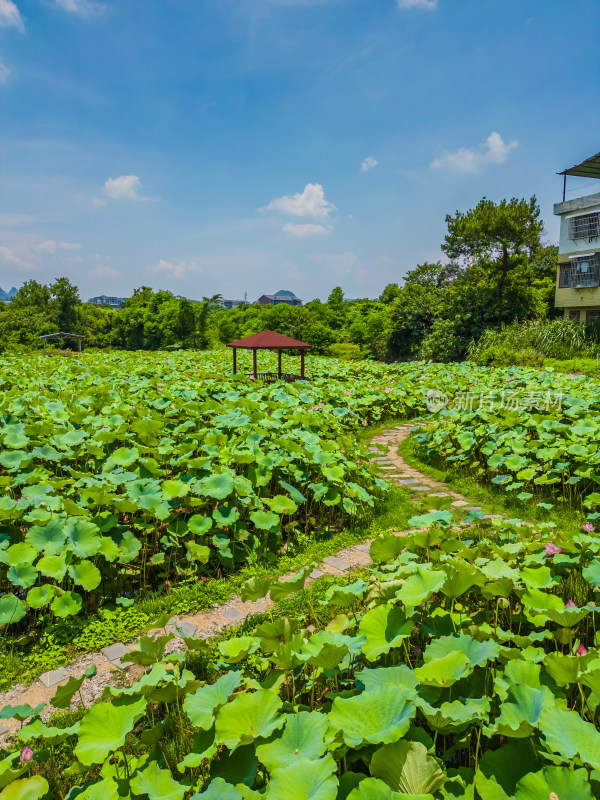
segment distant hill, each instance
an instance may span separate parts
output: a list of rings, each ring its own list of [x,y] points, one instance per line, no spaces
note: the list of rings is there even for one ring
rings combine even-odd
[[[16,287],[13,286],[8,292],[5,292],[0,286],[0,300],[6,300],[10,299],[16,295],[17,291]]]

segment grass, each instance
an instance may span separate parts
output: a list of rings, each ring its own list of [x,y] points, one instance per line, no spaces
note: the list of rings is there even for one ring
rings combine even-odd
[[[415,438],[411,437],[400,444],[398,452],[409,465],[423,472],[426,476],[444,483],[452,490],[463,495],[475,504],[480,505],[486,512],[494,514],[503,514],[511,518],[519,518],[534,522],[553,522],[567,533],[576,533],[581,531],[581,526],[584,519],[582,515],[568,508],[555,507],[551,509],[545,509],[538,506],[538,502],[547,502],[547,497],[541,496],[522,502],[507,492],[486,485],[464,471],[460,472],[439,459],[424,460]]]
[[[414,505],[410,501],[410,491],[396,486],[390,486],[390,491],[384,499],[378,503],[371,516],[355,528],[330,535],[323,535],[318,539],[301,539],[274,563],[246,566],[232,575],[207,581],[198,581],[144,598],[137,599],[131,607],[105,606],[93,613],[50,622],[40,621],[40,631],[33,630],[16,640],[8,634],[0,638],[0,692],[17,683],[29,684],[43,672],[63,666],[85,653],[96,651],[117,641],[130,642],[137,638],[149,622],[163,614],[178,615],[196,613],[226,603],[249,578],[267,575],[278,577],[297,570],[312,561],[320,561],[324,558],[352,545],[373,537],[383,530],[406,528],[408,519],[414,514]],[[360,431],[358,437],[360,444],[364,445],[374,436],[394,424],[393,420]]]

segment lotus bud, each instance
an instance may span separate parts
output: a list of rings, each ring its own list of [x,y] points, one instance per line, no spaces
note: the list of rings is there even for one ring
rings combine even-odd
[[[582,656],[587,655],[589,651],[588,650],[583,644],[580,644],[578,648],[576,653],[578,656]]]
[[[27,763],[33,759],[34,753],[32,749],[26,746],[25,746],[22,751],[20,755],[19,759],[21,763]]]

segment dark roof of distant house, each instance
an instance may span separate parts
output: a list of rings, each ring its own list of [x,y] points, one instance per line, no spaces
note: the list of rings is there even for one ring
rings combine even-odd
[[[228,347],[236,347],[248,349],[267,349],[290,348],[311,348],[309,344],[269,330],[261,332],[227,344]]]
[[[558,174],[600,179],[600,153],[597,153],[579,164],[563,171]]]

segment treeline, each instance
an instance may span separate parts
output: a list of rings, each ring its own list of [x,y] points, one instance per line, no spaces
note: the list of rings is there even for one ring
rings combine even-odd
[[[39,334],[60,330],[84,334],[86,347],[137,349],[202,348],[228,342],[267,328],[309,342],[318,354],[344,350],[379,359],[403,359],[422,358],[441,361],[462,360],[471,341],[477,341],[485,330],[518,320],[543,319],[556,315],[553,308],[557,247],[542,243],[543,228],[536,200],[513,199],[496,204],[484,198],[473,210],[446,216],[448,231],[441,248],[450,262],[423,263],[407,273],[402,284],[390,283],[377,300],[344,301],[342,288],[334,288],[326,303],[315,299],[303,306],[261,306],[257,304],[235,309],[221,309],[216,295],[196,303],[167,291],[154,292],[146,286],[136,290],[123,308],[118,311],[81,302],[77,289],[64,277],[46,287],[32,280],[24,284],[10,304],[0,303],[0,349],[40,347]]]

